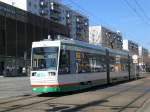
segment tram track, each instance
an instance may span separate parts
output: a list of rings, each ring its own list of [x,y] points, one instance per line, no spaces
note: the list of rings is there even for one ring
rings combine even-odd
[[[83,109],[92,105],[100,104],[106,101],[107,99],[118,96],[119,95],[122,93],[130,91],[131,89],[135,89],[139,87],[141,87],[147,83],[148,83],[149,79],[148,81],[141,83],[137,85],[123,90],[113,94],[105,97],[99,100],[97,100],[92,102],[86,103],[88,104],[79,105],[76,107],[70,109],[64,110],[61,112],[65,112],[80,111],[82,109]],[[142,95],[146,95],[146,92],[144,92],[144,93],[138,96],[132,101],[130,102],[126,105],[122,107],[120,107],[121,109],[120,108],[118,112],[121,112],[131,105],[133,103],[142,97],[144,96]]]
[[[1,111],[0,112],[7,112],[12,111],[26,107],[37,104],[43,103],[57,98],[59,97],[53,97],[51,98],[50,98],[42,100],[35,102],[29,103],[24,105],[20,104],[16,105],[12,105],[11,108]],[[22,101],[22,100],[21,99],[21,101]]]
[[[37,95],[36,96],[30,96],[30,97],[28,97],[27,98],[25,97],[25,98],[20,98],[20,99],[10,100],[10,101],[5,101],[5,102],[2,102],[0,103],[0,107],[3,107],[3,106],[1,106],[1,105],[11,105],[11,107],[4,106],[5,108],[9,108],[1,111],[0,112],[10,112],[10,111],[18,110],[18,109],[24,108],[29,106],[36,105],[36,104],[44,103],[44,102],[50,101],[59,98],[62,96],[62,97],[65,96],[65,94],[57,94],[57,93],[55,95],[53,93],[52,96],[54,95],[55,97],[51,97],[50,95],[48,95],[48,92],[46,96],[46,93],[43,94]],[[39,98],[44,98],[44,100],[35,101],[36,102],[28,103],[28,104],[16,104],[16,103],[21,101],[21,102],[24,102],[25,100],[31,99],[31,98],[39,99]],[[48,96],[47,95],[48,95]]]
[[[141,98],[145,96],[149,93],[150,90],[148,89],[146,90],[141,94],[136,97],[127,104],[124,106],[120,108],[118,112],[122,112],[128,108],[131,108],[129,107]],[[143,106],[146,101],[145,99],[140,106],[137,108],[141,108]]]
[[[142,97],[144,97],[147,93],[148,92],[144,92],[144,93],[138,96],[127,104],[125,106],[121,107],[121,110],[120,108],[118,112],[122,112],[128,108],[130,108],[130,104],[131,105],[141,98]]]
[[[7,101],[5,102],[1,102],[0,104],[4,104],[2,105],[7,104],[5,105],[10,104],[12,103],[12,105],[10,109],[9,107],[8,109],[6,108],[5,110],[1,111],[0,112],[6,112],[13,111],[23,108],[34,105],[39,104],[53,100],[57,99],[58,98],[63,97],[63,96],[57,97],[59,96],[55,97],[51,97],[47,99],[48,98],[41,100],[26,104],[21,105],[23,104],[19,104],[17,105],[15,103],[19,101],[20,101],[24,102],[22,101],[33,98],[38,98],[38,96],[29,96],[31,97],[19,99]],[[137,85],[133,85],[132,87],[129,87],[126,89],[119,91],[118,92],[111,95],[107,96],[106,97],[96,101],[87,103],[88,104],[78,105],[74,105],[76,106],[70,109],[64,110],[61,111],[63,112],[78,111],[79,111],[79,110],[92,105],[95,104],[102,103],[103,101],[116,96],[121,94],[121,93],[129,91],[134,88],[135,89],[141,86],[142,86],[148,82],[146,81],[144,82],[143,82]],[[138,99],[144,95],[145,94],[141,94],[141,95],[135,98],[134,101],[131,102],[120,109],[121,110],[117,112],[121,112],[131,104],[138,100]],[[65,96],[67,95],[63,95]],[[13,103],[14,104],[15,104],[14,106]]]
[[[14,97],[12,97],[16,99],[6,101],[0,102],[0,106],[2,104],[5,104],[18,101],[23,100],[24,100],[36,97],[37,96],[31,96],[27,97],[26,95],[21,95],[23,96]],[[23,98],[19,98],[19,97],[23,97]],[[24,97],[24,96],[25,96],[26,97]],[[8,99],[8,98],[7,97],[7,99]]]
[[[6,100],[6,98],[3,98],[1,100],[4,100],[4,101],[0,102],[0,105],[7,104],[7,103],[13,103],[13,102],[17,102],[17,101],[23,101],[23,100],[27,100],[32,98],[38,98],[39,97],[39,98],[42,98],[42,97],[44,98],[45,97],[46,98],[46,97],[52,97],[52,96],[55,96],[56,98],[60,96],[65,96],[65,94],[59,94],[59,93],[56,93],[55,95],[53,93],[50,93],[50,94],[49,93],[38,94],[38,95],[22,95],[17,97],[13,97],[13,98],[12,97],[9,97],[7,99],[12,98],[12,100]],[[21,98],[18,98],[21,97]],[[52,95],[50,96],[50,95]],[[13,99],[14,98],[14,99]]]

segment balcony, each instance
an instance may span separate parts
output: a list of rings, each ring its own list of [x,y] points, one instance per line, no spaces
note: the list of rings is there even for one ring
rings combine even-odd
[[[48,10],[42,9],[40,9],[39,12],[41,16],[48,16]]]
[[[41,0],[40,0],[39,4],[40,8],[44,8],[48,7],[48,2]]]
[[[61,19],[59,14],[55,13],[54,13],[50,14],[51,21],[52,20],[56,22],[60,22]]]
[[[52,2],[50,4],[50,11],[53,12],[57,13],[61,13],[60,5],[58,3]]]

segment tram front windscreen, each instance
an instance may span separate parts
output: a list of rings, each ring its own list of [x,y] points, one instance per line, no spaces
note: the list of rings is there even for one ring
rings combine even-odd
[[[58,56],[58,47],[36,47],[38,48],[33,48],[32,51],[32,70],[57,70]]]

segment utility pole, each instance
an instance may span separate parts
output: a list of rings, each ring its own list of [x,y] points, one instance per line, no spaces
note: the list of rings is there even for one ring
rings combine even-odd
[[[106,51],[106,56],[105,60],[106,58],[106,62],[107,74],[107,84],[110,84],[110,61],[109,52],[107,48]]]

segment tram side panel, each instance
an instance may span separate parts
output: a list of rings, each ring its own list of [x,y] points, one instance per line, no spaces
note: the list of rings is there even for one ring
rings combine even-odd
[[[108,66],[111,68],[108,68],[110,72],[110,81],[111,83],[116,82],[127,80],[129,79],[129,71],[128,66],[129,68],[128,63],[128,56],[117,55],[111,54],[110,53],[109,59],[110,57],[109,62],[110,65]]]
[[[136,68],[134,64],[132,63],[132,59],[130,65],[131,70],[130,68],[131,76],[130,75],[131,79],[136,79],[137,78],[136,73]]]
[[[106,78],[107,80],[106,71],[105,55],[89,53],[85,52],[78,51],[74,51],[74,54],[73,52],[73,51],[66,50],[65,53],[61,53],[60,58],[59,70],[58,81],[60,84],[66,84],[66,86],[63,86],[61,87],[62,91],[77,90],[78,90],[91,87],[94,86],[104,84],[106,84]],[[69,58],[64,58],[67,57]],[[70,58],[72,59],[67,59]],[[73,54],[71,54],[72,52]],[[73,66],[74,64],[74,68]]]
[[[109,68],[110,81],[110,83],[126,80],[130,79],[129,78],[128,60],[128,56],[115,55],[111,55],[110,53],[109,60],[109,67],[108,69],[106,65],[107,57],[106,55],[90,53],[78,51],[75,51],[65,50],[65,53],[64,51],[60,51],[62,52],[60,56],[59,72],[58,77],[58,83],[63,86],[60,87],[61,91],[67,91],[78,90],[91,87],[93,86],[100,85],[108,83],[108,78],[107,73]],[[63,85],[64,83],[64,87]]]

